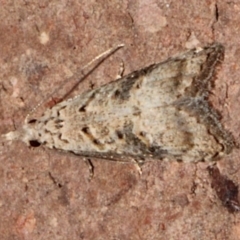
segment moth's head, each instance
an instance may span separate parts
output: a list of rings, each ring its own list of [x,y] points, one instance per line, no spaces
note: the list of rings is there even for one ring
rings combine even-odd
[[[34,127],[35,120],[30,120],[29,122],[23,125],[23,127],[17,130],[9,132],[9,133],[1,135],[1,140],[2,142],[9,141],[19,140],[25,142],[28,146],[37,147],[41,145],[41,143],[39,139],[39,137],[35,128]]]

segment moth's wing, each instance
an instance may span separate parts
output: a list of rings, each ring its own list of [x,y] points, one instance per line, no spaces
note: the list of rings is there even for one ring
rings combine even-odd
[[[139,71],[134,72],[123,78],[105,85],[97,89],[86,92],[69,101],[62,102],[51,109],[47,115],[57,116],[59,124],[55,123],[57,118],[50,120],[39,128],[52,133],[54,139],[45,141],[47,146],[73,152],[80,155],[92,155],[101,157],[118,156],[129,156],[137,158],[151,157],[161,159],[165,157],[173,157],[180,160],[191,161],[208,160],[232,148],[232,138],[223,128],[216,113],[209,105],[207,101],[208,92],[212,86],[211,79],[213,78],[215,66],[223,56],[223,47],[217,44],[206,48],[198,52],[193,50],[159,64],[152,65]]]

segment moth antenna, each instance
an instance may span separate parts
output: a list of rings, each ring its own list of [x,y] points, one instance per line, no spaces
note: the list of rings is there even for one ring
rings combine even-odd
[[[120,44],[115,47],[110,48],[104,52],[95,57],[95,58],[88,63],[81,69],[82,71],[93,63],[101,58],[105,58],[104,59],[115,52],[116,51],[120,48],[124,47],[124,44]]]
[[[70,77],[56,88],[53,92],[49,94],[32,109],[30,111],[27,115],[24,121],[25,124],[27,124],[29,120],[29,118],[39,107],[43,105],[43,103],[47,101],[47,100],[61,89],[62,89],[64,85],[71,81],[75,80],[76,82],[67,92],[61,99],[62,100],[66,98],[76,87],[81,81],[82,81],[96,69],[104,60],[115,52],[119,49],[125,46],[123,45],[125,44],[120,44],[116,46],[111,48],[110,48],[97,56],[92,60],[84,66],[76,71],[77,73]],[[86,69],[96,61],[99,61],[93,68],[85,72],[83,71]],[[76,79],[75,77],[76,75],[79,76],[79,75],[81,76]]]

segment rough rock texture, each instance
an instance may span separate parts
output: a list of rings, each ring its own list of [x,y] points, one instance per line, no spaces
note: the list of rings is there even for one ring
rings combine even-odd
[[[238,142],[240,124],[238,118],[240,113],[239,106],[240,75],[239,62],[240,50],[239,45],[240,1],[177,1],[147,0],[79,1],[75,0],[65,1],[33,1],[1,1],[0,16],[0,111],[0,133],[11,131],[20,126],[31,109],[69,77],[76,73],[76,70],[110,47],[123,42],[126,46],[110,57],[80,85],[73,95],[92,86],[98,86],[114,79],[119,69],[119,63],[124,62],[126,73],[165,59],[170,56],[196,46],[202,46],[215,41],[220,42],[225,46],[225,59],[218,73],[214,90],[211,94],[211,101],[221,114],[223,123],[233,134]],[[238,150],[215,164],[219,179],[224,179],[234,187],[233,198],[220,196],[217,184],[223,184],[225,180],[213,181],[208,169],[210,163],[185,163],[153,161],[143,165],[141,176],[134,164],[126,164],[97,160],[93,160],[95,171],[94,178],[89,181],[88,167],[81,157],[41,148],[31,149],[20,142],[0,143],[0,235],[2,240],[15,239],[139,239],[240,239],[240,215],[238,208],[237,186],[240,181]],[[223,199],[233,199],[235,208],[230,212]],[[231,189],[226,191],[231,196]],[[54,97],[59,97],[57,92]]]

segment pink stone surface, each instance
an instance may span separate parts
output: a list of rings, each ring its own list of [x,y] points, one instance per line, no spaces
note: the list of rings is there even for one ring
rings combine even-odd
[[[240,1],[202,1],[130,0],[96,1],[90,0],[35,1],[1,1],[0,14],[0,134],[5,133],[21,126],[28,112],[79,68],[110,47],[124,42],[125,46],[109,58],[81,84],[74,94],[88,89],[91,85],[98,86],[114,79],[119,69],[119,65],[123,60],[126,73],[159,61],[192,47],[205,45],[217,41],[225,46],[225,59],[219,70],[214,90],[211,94],[211,101],[221,114],[223,122],[239,142],[240,118],[240,85],[239,81],[240,71],[239,63],[240,51],[239,43],[240,9]],[[240,213],[230,213],[218,197],[211,185],[211,178],[207,169],[210,163],[187,163],[152,161],[142,166],[142,176],[133,164],[124,164],[92,159],[95,169],[94,177],[90,182],[88,168],[82,157],[41,148],[30,149],[21,142],[0,143],[0,240],[79,239],[110,239],[114,240],[163,239],[183,240],[202,239],[235,240],[240,239]],[[237,186],[240,182],[240,172],[239,151],[237,149],[216,164],[219,171],[233,181]]]

